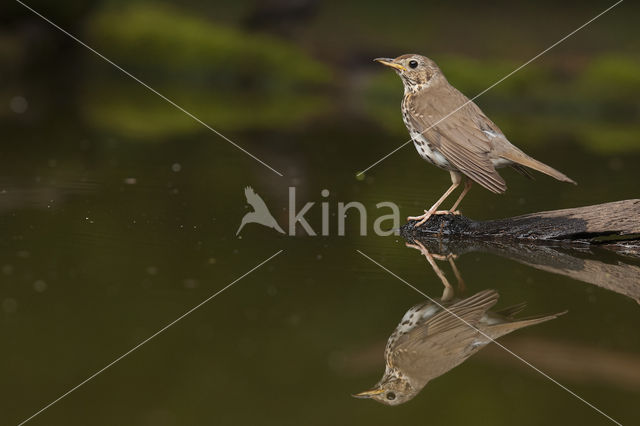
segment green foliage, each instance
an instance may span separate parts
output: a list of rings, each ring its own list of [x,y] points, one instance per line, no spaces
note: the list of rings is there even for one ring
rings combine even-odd
[[[493,84],[510,74],[522,64],[517,62],[502,60],[482,60],[461,56],[448,55],[438,62],[447,77],[448,81],[469,97],[475,96]],[[525,91],[543,85],[545,80],[549,78],[549,71],[538,64],[532,63],[502,81],[490,90],[494,93],[501,96],[515,96],[520,95]]]
[[[640,88],[640,59],[626,56],[607,55],[595,59],[586,69],[580,78],[578,88],[591,96],[609,100],[613,100],[620,99],[625,101],[632,100],[637,101]]]
[[[111,9],[98,13],[89,23],[88,29],[91,37],[105,53],[116,55],[130,66],[149,67],[159,67],[170,72],[199,73],[209,76],[215,80],[217,75],[232,76],[239,80],[245,77],[251,77],[274,86],[286,86],[304,84],[323,84],[330,80],[331,74],[327,67],[311,58],[299,48],[283,41],[266,36],[242,32],[236,29],[224,27],[200,17],[192,16],[181,10],[173,9],[166,5],[139,3],[120,9]]]
[[[194,89],[174,85],[163,87],[162,92],[204,122],[216,129],[240,131],[252,128],[273,129],[282,129],[307,120],[328,108],[327,98],[318,95],[294,96],[290,93],[283,93],[280,97],[266,96],[235,95],[228,93],[209,93]],[[139,96],[133,97],[116,84],[95,88],[91,96],[87,98],[83,112],[89,121],[98,128],[107,129],[136,140],[152,142],[158,142],[170,137],[201,131],[206,132],[203,126],[192,118],[148,92],[138,92]]]
[[[217,128],[228,130],[259,128],[284,128],[303,122],[324,111],[328,104],[326,94],[318,94],[332,79],[332,71],[292,44],[266,36],[241,32],[165,6],[141,3],[118,9],[111,9],[99,12],[89,21],[88,32],[91,40],[100,51],[204,121]],[[125,135],[156,140],[161,137],[199,130],[202,125],[148,93],[130,97],[128,82],[108,69],[104,72],[92,72],[87,81],[84,112],[89,120],[99,127]]]

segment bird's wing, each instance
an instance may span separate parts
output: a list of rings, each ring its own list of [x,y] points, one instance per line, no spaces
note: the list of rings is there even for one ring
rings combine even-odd
[[[502,177],[496,171],[491,160],[490,155],[492,148],[488,133],[504,137],[495,124],[489,120],[475,104],[471,102],[461,93],[451,86],[446,87],[436,88],[420,93],[411,98],[409,105],[411,112],[409,116],[414,127],[425,136],[429,143],[449,161],[458,170],[479,184],[495,193],[503,193],[506,189],[506,184]],[[452,112],[463,105],[457,112]]]
[[[479,348],[472,344],[478,340],[479,334],[471,325],[475,327],[480,319],[497,301],[499,296],[495,290],[485,290],[465,299],[459,301],[431,317],[423,324],[401,337],[391,354],[390,363],[422,386],[430,380],[443,374],[464,361]]]
[[[255,212],[267,210],[268,212],[268,209],[264,201],[259,195],[255,193],[252,187],[245,187],[245,195],[248,203],[253,207]]]
[[[398,347],[403,347],[408,348],[414,343],[419,342],[435,335],[454,330],[462,326],[466,328],[471,328],[469,324],[474,325],[491,307],[497,303],[499,296],[495,290],[484,290],[474,295],[456,302],[450,306],[446,307],[427,319],[423,324],[415,328],[398,340]]]

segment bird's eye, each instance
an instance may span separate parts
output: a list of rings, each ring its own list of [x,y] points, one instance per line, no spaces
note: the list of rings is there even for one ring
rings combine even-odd
[[[409,67],[413,69],[414,69],[418,66],[418,62],[415,60],[411,60],[409,63]]]
[[[386,396],[387,399],[390,400],[394,400],[396,397],[395,393],[391,392],[388,392]]]

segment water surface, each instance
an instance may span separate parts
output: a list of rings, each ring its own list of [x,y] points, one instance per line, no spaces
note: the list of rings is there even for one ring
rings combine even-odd
[[[171,58],[146,59],[120,34],[102,33],[107,15],[83,33],[224,133],[285,175],[279,177],[76,45],[61,49],[65,61],[29,49],[33,62],[13,63],[2,97],[11,108],[2,111],[3,141],[0,145],[0,320],[2,394],[0,406],[3,425],[19,423],[278,251],[282,253],[30,421],[41,425],[328,424],[577,424],[612,424],[609,420],[500,348],[490,345],[458,367],[430,382],[415,399],[395,409],[350,397],[376,383],[384,369],[384,343],[409,307],[442,293],[442,283],[427,260],[398,236],[359,235],[357,220],[348,220],[346,236],[337,236],[337,202],[361,201],[370,213],[370,232],[378,201],[396,202],[403,217],[422,211],[449,186],[449,175],[423,162],[409,145],[357,180],[355,174],[407,140],[399,114],[400,82],[356,61],[355,70],[310,59],[289,76],[277,65],[235,97],[233,76],[243,73],[245,61],[229,62],[235,71],[208,80],[202,67],[220,68],[220,63],[189,62],[188,51],[175,68],[164,72]],[[527,301],[526,315],[569,311],[562,317],[506,335],[500,342],[624,425],[637,423],[640,391],[638,259],[597,248],[456,244],[444,241],[427,247],[438,255],[454,254],[467,296],[492,288],[500,294],[498,308]],[[567,94],[538,91],[535,87],[565,87],[543,67],[518,84],[479,103],[522,149],[575,179],[580,186],[565,185],[539,174],[534,182],[505,169],[509,191],[500,197],[475,186],[462,205],[463,214],[478,220],[634,198],[638,195],[640,151],[619,134],[633,134],[637,112],[629,95],[580,80],[608,67],[568,72]],[[321,201],[329,202],[331,235],[309,237],[300,228],[295,238],[251,223],[234,235],[247,208],[243,190],[252,185],[285,230],[288,187],[296,186],[299,202],[316,201],[307,217],[317,232],[321,227]],[[436,261],[452,285],[458,283],[448,261]],[[355,251],[370,257],[421,291],[416,291]],[[326,34],[324,14],[308,34]],[[304,49],[274,47],[277,54],[297,55]],[[249,49],[253,39],[239,39],[236,50]],[[457,78],[464,85],[466,62]]]

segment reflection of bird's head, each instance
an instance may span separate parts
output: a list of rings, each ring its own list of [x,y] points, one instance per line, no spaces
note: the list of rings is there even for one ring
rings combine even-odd
[[[420,390],[416,391],[407,380],[393,376],[385,375],[377,385],[373,389],[352,395],[357,398],[369,398],[386,405],[400,405],[412,399]]]
[[[435,62],[428,58],[417,54],[405,54],[394,59],[388,58],[376,58],[375,61],[392,68],[396,71],[401,78],[407,90],[414,90],[426,86],[430,86],[444,78],[443,74]]]

